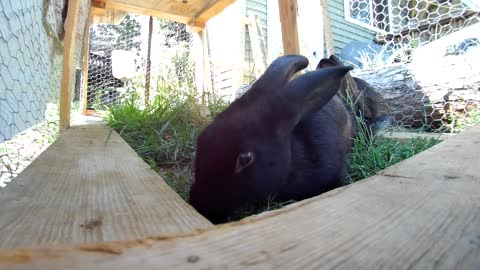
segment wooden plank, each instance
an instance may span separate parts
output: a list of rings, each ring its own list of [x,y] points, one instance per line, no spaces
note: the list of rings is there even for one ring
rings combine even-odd
[[[198,1],[188,0],[182,1],[160,0],[146,0],[142,1],[132,0],[98,0],[101,2],[106,3],[107,9],[111,8],[134,13],[170,20],[187,24],[198,25],[203,25],[210,19],[222,11],[231,4],[235,2],[235,0],[217,0],[213,1],[209,0],[202,0]]]
[[[92,19],[93,13],[89,13],[91,14],[87,20],[86,23],[84,33],[83,64],[83,80],[82,85],[83,85],[82,89],[83,89],[81,101],[82,114],[87,116],[87,112],[88,90],[88,70],[89,52],[89,48],[90,42],[89,44],[90,37],[89,32]]]
[[[78,19],[78,15],[80,10],[80,0],[70,0],[68,6],[68,10],[65,25],[64,47],[63,62],[63,67],[61,83],[60,102],[60,129],[64,130],[70,127],[70,119],[72,95],[72,81],[75,70],[75,50]]]
[[[480,124],[468,130],[448,139],[426,151],[393,166],[373,177],[266,214],[199,232],[171,237],[152,237],[139,240],[53,248],[6,251],[0,252],[0,269],[118,269],[338,269],[478,269],[480,261],[480,179],[478,154],[480,150]]]
[[[321,6],[321,10],[323,22],[323,30],[324,38],[326,46],[327,56],[328,57],[335,54],[334,40],[331,28],[331,23],[330,25],[331,20],[328,8],[328,4],[327,0],[320,0]],[[322,53],[323,55],[323,50]]]
[[[205,103],[208,95],[210,94],[213,88],[211,80],[211,78],[210,61],[208,47],[208,40],[207,36],[206,29],[202,29],[204,30],[197,32],[198,35],[200,39],[201,44],[202,56],[202,64],[201,62],[202,67],[201,70],[202,74],[201,78],[202,92],[202,102]]]
[[[104,16],[106,13],[106,3],[98,1],[92,0],[91,3],[92,7],[91,5],[92,12],[91,13],[96,16]]]
[[[92,13],[91,25],[92,24],[115,24],[117,25],[122,22],[126,15],[127,14],[123,11],[114,9],[109,8],[111,9],[105,9],[105,11],[103,15],[96,15]]]
[[[200,23],[193,21],[191,21],[187,24],[189,28],[189,31],[193,33],[197,33],[203,30],[205,27],[206,26],[205,23]]]
[[[137,155],[115,131],[109,136],[109,130],[101,121],[96,124],[88,124],[73,126],[61,135],[59,139],[43,153],[10,184],[0,192],[0,248],[11,248],[108,241],[131,239],[159,234],[183,233],[198,229],[212,227],[210,223],[185,202],[154,172]]]
[[[253,56],[253,60],[255,64],[254,71],[256,78],[259,78],[263,74],[267,67],[266,52],[265,43],[266,45],[265,39],[263,35],[260,19],[258,16],[250,16],[247,20],[247,28],[249,32]]]
[[[234,3],[237,0],[217,0],[212,2],[210,5],[205,6],[198,14],[196,14],[194,18],[190,23],[202,23],[204,24],[210,19],[217,15],[230,5]]]
[[[385,132],[387,133],[381,134],[381,136],[386,138],[390,138],[403,143],[403,142],[407,142],[415,138],[433,139],[437,139],[441,141],[442,141],[448,138],[457,135],[454,133],[423,133],[403,132]]]
[[[280,17],[282,33],[283,49],[285,55],[294,54],[300,54],[299,40],[297,24],[297,0],[279,0],[279,5]]]
[[[107,9],[113,9],[122,11],[128,13],[134,13],[142,15],[151,16],[158,18],[163,19],[174,21],[187,24],[192,18],[187,16],[188,12],[185,13],[177,12],[177,14],[173,13],[169,13],[168,9],[165,10],[159,7],[153,6],[153,8],[148,7],[151,5],[144,5],[144,3],[149,1],[145,1],[140,2],[138,1],[134,1],[135,3],[127,1],[106,1]]]

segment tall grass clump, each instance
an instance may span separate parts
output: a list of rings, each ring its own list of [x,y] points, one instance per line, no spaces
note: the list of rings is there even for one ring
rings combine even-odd
[[[347,175],[349,182],[355,182],[371,176],[386,168],[421,152],[437,144],[439,140],[435,138],[414,138],[406,142],[400,142],[394,139],[372,134],[372,132],[359,117],[356,117],[359,130],[357,136],[353,140],[353,146],[351,151],[348,156],[347,163]]]
[[[160,172],[167,182],[185,199],[187,198],[188,188],[192,179],[192,165],[195,157],[196,139],[203,128],[225,107],[226,103],[219,99],[207,106],[200,103],[195,97],[181,95],[171,96],[167,99],[163,96],[158,94],[148,106],[142,106],[138,95],[133,94],[122,103],[111,106],[106,115],[106,120],[109,126],[119,133],[122,137],[137,153],[147,163],[155,170]]]

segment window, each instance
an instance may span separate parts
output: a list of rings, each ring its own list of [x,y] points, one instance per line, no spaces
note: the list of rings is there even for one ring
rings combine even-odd
[[[391,11],[390,0],[344,0],[345,10],[345,16],[346,20],[362,26],[374,31],[382,33],[390,32],[389,31],[391,15]]]

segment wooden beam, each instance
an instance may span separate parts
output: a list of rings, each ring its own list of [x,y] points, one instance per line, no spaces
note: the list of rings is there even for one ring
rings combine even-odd
[[[211,92],[213,87],[211,81],[210,58],[209,60],[208,41],[207,36],[206,29],[203,30],[197,33],[200,39],[201,44],[202,56],[202,74],[201,78],[202,86],[202,103],[206,103],[208,96]]]
[[[70,127],[70,119],[72,96],[72,80],[75,70],[75,63],[74,63],[76,36],[77,32],[78,16],[80,9],[80,0],[71,0],[68,4],[68,10],[65,25],[64,50],[63,59],[63,67],[61,83],[60,102],[60,130],[64,130]]]
[[[323,22],[323,33],[326,46],[327,54],[327,58],[331,55],[335,54],[334,40],[333,37],[330,21],[331,21],[330,14],[328,8],[328,4],[327,0],[320,0],[321,6],[321,10]],[[322,50],[322,56],[324,52]]]
[[[370,178],[307,200],[293,204],[282,209],[210,229],[174,236],[155,236],[132,241],[90,244],[77,246],[34,249],[5,250],[0,252],[0,268],[7,269],[138,269],[349,269],[477,269],[480,262],[480,193],[479,153],[480,149],[480,124],[409,159],[403,161]],[[22,198],[13,197],[10,203],[15,199],[25,202]],[[23,212],[14,212],[17,217]]]
[[[189,17],[173,14],[155,9],[146,8],[139,5],[140,1],[138,5],[127,4],[119,3],[111,1],[106,1],[107,9],[115,9],[123,11],[129,13],[134,13],[142,15],[152,16],[157,18],[169,20],[187,24],[191,21],[191,18]]]
[[[148,39],[147,48],[147,52],[145,72],[145,89],[144,96],[145,100],[144,103],[147,107],[150,103],[150,95],[151,75],[151,47],[152,43],[153,25],[153,18],[151,15],[149,18]]]
[[[89,44],[90,37],[89,32],[93,13],[90,13],[90,15],[86,22],[85,29],[83,45],[83,80],[82,85],[83,85],[82,89],[83,89],[81,101],[81,104],[82,114],[85,115],[87,114],[88,92],[88,70],[89,52],[89,48],[90,42]]]
[[[387,138],[393,139],[399,142],[404,143],[416,138],[431,139],[436,139],[440,141],[442,141],[456,135],[457,134],[451,133],[422,133],[404,132],[400,132],[396,131],[398,132],[387,132],[383,134],[381,134],[382,137]]]
[[[96,1],[94,0],[90,3],[92,4],[91,9],[92,14],[96,16],[104,16],[106,13],[106,3],[104,2]]]
[[[205,23],[202,23],[194,21],[190,21],[187,25],[189,27],[189,31],[195,33],[197,33],[205,29]]]
[[[254,72],[257,79],[263,74],[267,67],[266,55],[265,40],[263,35],[262,26],[260,20],[258,16],[250,16],[247,20],[247,28],[249,32],[253,57],[254,65]]]
[[[299,40],[297,22],[297,11],[298,9],[297,4],[297,0],[278,0],[279,4],[279,11],[281,24],[284,55],[295,54],[300,54]]]
[[[114,24],[118,25],[125,18],[126,14],[124,11],[112,9],[106,9],[103,15],[96,15],[92,13],[92,19],[91,24]]]
[[[220,13],[221,12],[226,8],[235,2],[237,0],[218,0],[214,1],[211,1],[211,4],[198,13],[191,21],[191,22],[202,23],[204,24],[209,20]]]

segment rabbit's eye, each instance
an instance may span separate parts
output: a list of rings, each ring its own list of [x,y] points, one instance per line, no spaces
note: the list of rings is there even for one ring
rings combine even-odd
[[[255,158],[253,153],[251,152],[244,152],[246,153],[241,153],[238,157],[236,162],[235,173],[238,173],[249,166],[254,162]]]

